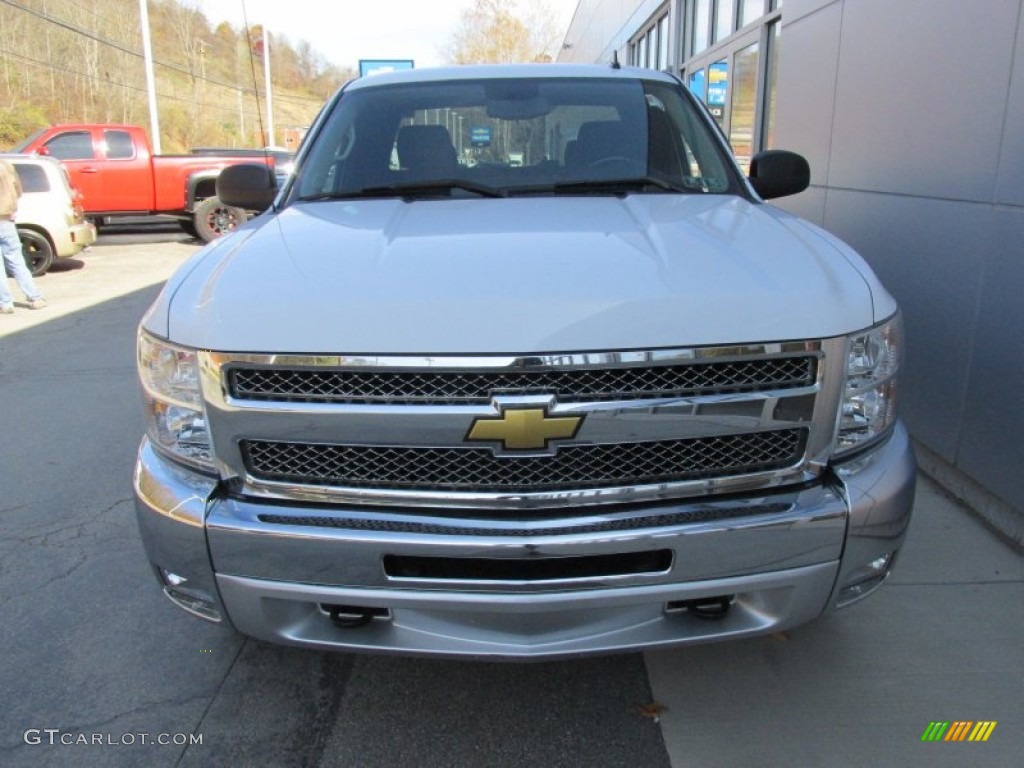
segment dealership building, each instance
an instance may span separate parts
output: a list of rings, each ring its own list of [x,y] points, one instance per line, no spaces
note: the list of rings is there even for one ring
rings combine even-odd
[[[741,165],[761,149],[782,148],[802,153],[810,162],[812,179],[809,190],[774,203],[826,228],[851,244],[868,260],[902,307],[908,340],[901,394],[901,410],[916,440],[921,467],[1017,543],[1024,543],[1024,374],[1024,0],[581,0],[564,40],[559,62],[619,62],[673,72],[704,102],[728,138]]]

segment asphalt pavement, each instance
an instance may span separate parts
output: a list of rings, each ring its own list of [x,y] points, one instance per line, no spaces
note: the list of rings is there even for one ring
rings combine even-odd
[[[0,317],[0,636],[5,655],[0,675],[0,766],[97,766],[637,766],[641,768],[724,766],[1019,766],[1024,742],[1024,559],[926,480],[922,481],[908,541],[890,581],[864,602],[785,635],[670,651],[540,664],[486,664],[308,652],[262,644],[189,617],[161,596],[141,551],[131,497],[131,464],[143,428],[134,371],[134,327],[169,273],[198,249],[194,242],[170,230],[162,235],[105,233],[98,245],[38,280],[51,307]],[[920,740],[931,721],[995,721],[984,743]]]

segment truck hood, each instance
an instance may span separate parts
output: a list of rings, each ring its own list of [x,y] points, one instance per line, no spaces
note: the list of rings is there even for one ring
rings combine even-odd
[[[423,201],[369,200],[302,203],[259,218],[212,246],[173,279],[145,323],[153,331],[188,346],[237,352],[367,354],[503,354],[712,345],[831,337],[859,330],[876,322],[877,301],[891,302],[863,262],[849,249],[807,223],[769,206],[723,196],[633,195],[626,197],[586,197],[434,200]]]

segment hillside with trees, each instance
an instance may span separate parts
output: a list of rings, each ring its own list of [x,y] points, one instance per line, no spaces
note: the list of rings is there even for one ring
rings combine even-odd
[[[139,8],[136,0],[0,0],[0,147],[9,147],[40,127],[59,122],[113,122],[150,124]],[[197,146],[242,147],[263,146],[264,133],[261,119],[265,120],[262,29],[224,23],[215,26],[186,0],[148,0],[162,150],[167,153],[182,152]],[[283,130],[308,126],[325,100],[355,73],[332,65],[304,41],[294,44],[285,37],[271,34],[271,66],[275,131],[274,143],[283,144]]]
[[[138,0],[0,0],[0,150],[12,146],[40,127],[61,122],[116,122],[149,125],[149,111]],[[246,30],[241,22],[212,24],[191,0],[147,0],[163,152],[183,152],[197,146],[256,147],[265,144],[264,33],[258,24]],[[552,61],[560,38],[545,0],[468,0],[446,49],[451,64],[533,62]],[[294,42],[271,33],[271,51],[275,144],[284,144],[285,130],[307,127],[325,100],[356,73],[331,64],[305,41]]]

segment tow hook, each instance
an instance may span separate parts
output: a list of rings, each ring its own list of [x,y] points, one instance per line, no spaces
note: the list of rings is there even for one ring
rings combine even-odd
[[[376,618],[390,618],[389,610],[384,608],[331,604],[322,604],[320,608],[328,614],[332,622],[339,628],[350,629],[358,628],[367,625]]]
[[[666,608],[667,612],[679,612],[686,611],[699,618],[713,620],[721,620],[727,616],[731,606],[735,599],[735,595],[725,595],[697,599],[674,601],[667,603]]]

